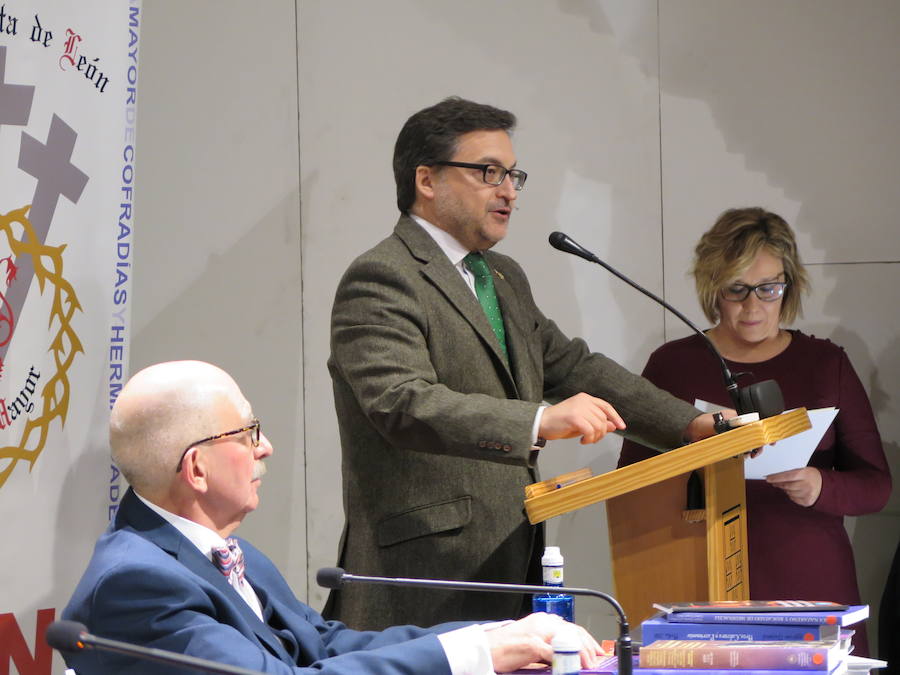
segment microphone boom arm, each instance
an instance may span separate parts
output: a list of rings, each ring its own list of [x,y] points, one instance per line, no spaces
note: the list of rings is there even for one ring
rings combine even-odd
[[[63,653],[74,653],[89,649],[95,649],[173,666],[223,675],[263,675],[260,671],[160,649],[143,646],[97,636],[89,633],[84,625],[71,620],[57,620],[48,626],[45,636],[46,644]]]
[[[442,580],[396,577],[373,577],[351,574],[344,572],[342,581],[348,583],[352,582],[375,583],[384,585],[425,587],[436,589],[465,590],[491,592],[545,593],[549,592],[598,597],[609,603],[615,610],[618,615],[620,623],[628,623],[623,609],[616,599],[610,595],[600,591],[585,588],[569,587],[552,587],[533,585],[502,583],[477,582],[477,586],[473,586],[473,582],[460,582],[449,580]]]
[[[615,269],[594,254],[582,247],[562,232],[554,232],[548,237],[551,245],[561,251],[573,254],[600,265],[608,271],[643,294],[660,304],[671,312],[686,324],[696,333],[701,336],[720,364],[726,389],[736,409],[740,413],[742,408],[736,380],[724,360],[707,335],[683,314],[661,298],[638,284]]]
[[[573,587],[552,587],[535,585],[426,579],[395,577],[378,577],[348,574],[342,568],[321,568],[317,574],[317,584],[325,588],[338,589],[345,583],[357,582],[385,585],[488,592],[533,593],[540,594],[550,592],[597,597],[602,599],[612,606],[618,615],[619,635],[617,643],[618,675],[631,675],[633,670],[633,646],[628,622],[624,610],[613,596],[597,590]]]

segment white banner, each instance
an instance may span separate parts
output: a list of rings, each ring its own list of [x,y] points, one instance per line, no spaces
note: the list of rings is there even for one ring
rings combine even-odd
[[[115,512],[124,484],[109,459],[106,429],[109,411],[125,378],[129,340],[136,118],[140,0],[0,0],[0,538],[4,560],[0,594],[0,674],[47,675],[64,671],[62,660],[43,641],[45,626],[58,618],[84,569],[96,539]]]

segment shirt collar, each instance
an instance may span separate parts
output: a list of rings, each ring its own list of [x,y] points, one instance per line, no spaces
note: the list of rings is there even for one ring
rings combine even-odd
[[[449,233],[417,215],[410,213],[410,217],[424,229],[435,241],[454,266],[460,265],[462,261],[470,252],[457,240]]]
[[[147,500],[135,491],[135,495],[149,508],[169,523],[194,544],[208,559],[212,560],[212,548],[226,546],[226,541],[216,532],[202,525],[170,512]]]

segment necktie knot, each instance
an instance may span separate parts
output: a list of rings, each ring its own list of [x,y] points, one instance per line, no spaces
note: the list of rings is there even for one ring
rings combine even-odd
[[[216,547],[212,547],[213,561],[216,566],[232,585],[238,584],[243,581],[245,568],[244,557],[236,539],[232,537],[227,539],[226,546]]]
[[[474,251],[465,256],[464,263],[469,270],[478,278],[490,277],[491,273],[490,269],[483,255]]]

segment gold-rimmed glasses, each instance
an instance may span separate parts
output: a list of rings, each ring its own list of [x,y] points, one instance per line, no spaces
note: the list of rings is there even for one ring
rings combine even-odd
[[[253,448],[258,447],[260,443],[261,425],[258,418],[254,418],[248,425],[237,429],[210,436],[194,442],[187,446],[181,455],[176,469],[176,473],[180,472],[185,457],[189,450],[196,446],[225,437],[239,434],[247,431],[251,431],[250,439]]]

